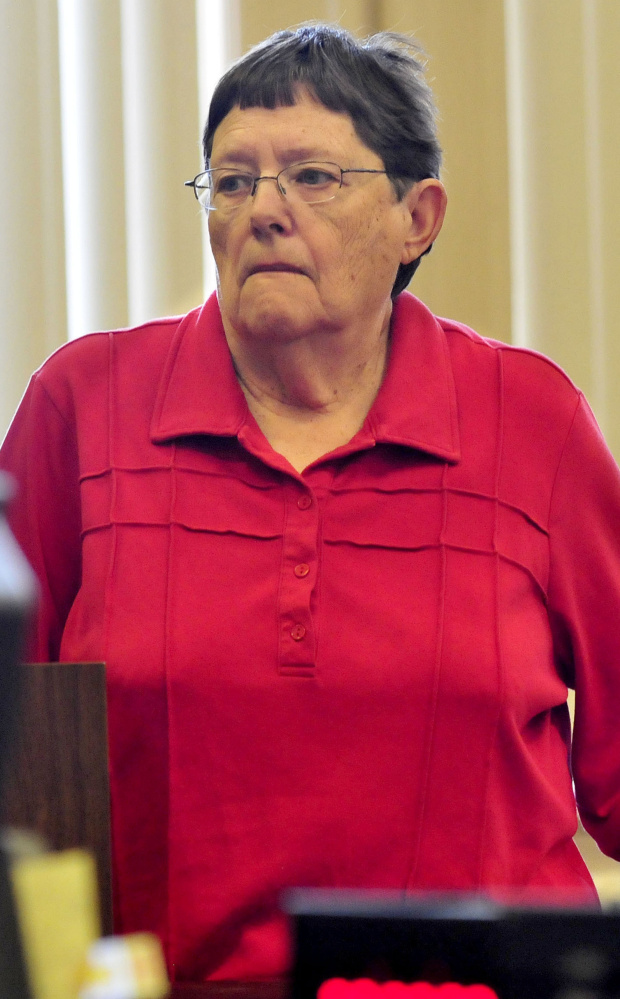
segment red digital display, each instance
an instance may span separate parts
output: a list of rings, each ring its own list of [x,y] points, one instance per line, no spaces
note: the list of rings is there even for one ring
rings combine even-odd
[[[317,999],[499,999],[494,990],[483,984],[464,985],[452,982],[433,984],[426,982],[405,983],[396,981],[379,982],[363,978],[351,981],[339,978],[333,978],[324,982],[318,989]]]

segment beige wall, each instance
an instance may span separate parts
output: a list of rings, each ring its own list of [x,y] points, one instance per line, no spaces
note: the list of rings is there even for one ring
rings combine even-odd
[[[510,299],[509,216],[503,5],[497,0],[470,0],[463,4],[432,0],[383,0],[380,28],[414,33],[429,55],[428,71],[440,112],[440,136],[444,152],[443,178],[449,197],[445,226],[428,260],[423,262],[411,288],[437,313],[469,323],[484,335],[509,341],[511,336]]]
[[[241,22],[241,44],[244,51],[274,32],[310,20],[317,20],[338,22],[342,27],[359,34],[369,34],[378,29],[378,19],[381,0],[310,0],[269,0],[268,4],[255,0],[240,0]]]
[[[620,264],[620,222],[617,193],[620,111],[618,100],[617,51],[620,35],[620,4],[604,0],[507,0],[513,45],[509,92],[510,119],[517,134],[512,134],[512,251],[513,329],[515,338],[555,358],[586,392],[616,457],[620,457],[620,360],[617,331],[620,290],[615,275]]]
[[[0,180],[0,438],[23,391],[30,372],[64,337],[66,330],[65,285],[59,95],[55,12],[47,7],[40,12],[32,2],[14,8],[3,2],[0,6]],[[45,179],[37,172],[42,163],[46,165]]]

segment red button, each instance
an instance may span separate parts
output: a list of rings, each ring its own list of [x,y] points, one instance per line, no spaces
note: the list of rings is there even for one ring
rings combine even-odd
[[[310,568],[308,564],[304,563],[300,563],[294,567],[294,573],[298,578],[302,578],[308,575]]]
[[[308,494],[304,494],[298,498],[297,504],[299,509],[303,510],[307,510],[312,504],[312,499]]]
[[[296,641],[301,641],[304,637],[306,633],[306,630],[304,626],[299,623],[292,628],[291,633],[291,637]]]

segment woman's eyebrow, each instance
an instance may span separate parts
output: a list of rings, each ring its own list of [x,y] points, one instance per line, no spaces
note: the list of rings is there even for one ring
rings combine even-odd
[[[308,161],[330,161],[333,154],[327,152],[323,146],[303,146],[288,148],[281,158],[287,161],[287,164]]]
[[[256,157],[253,153],[246,151],[232,149],[218,154],[217,158],[217,167],[221,166],[238,165],[250,168],[255,166],[256,162]],[[209,165],[213,167],[214,163],[213,155],[209,160]]]
[[[296,146],[283,149],[278,156],[279,161],[285,166],[300,162],[311,161],[334,162],[333,153],[328,153],[323,146]],[[258,155],[254,152],[240,147],[232,148],[219,152],[217,158],[217,165],[240,165],[253,168],[257,166]]]

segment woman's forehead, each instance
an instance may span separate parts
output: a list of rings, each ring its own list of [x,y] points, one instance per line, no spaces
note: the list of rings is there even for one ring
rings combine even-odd
[[[330,110],[306,93],[301,93],[295,104],[278,106],[272,109],[259,106],[241,109],[238,105],[232,108],[215,131],[211,159],[219,160],[223,157],[252,160],[268,148],[289,163],[309,159],[332,159],[336,157],[365,151],[374,156],[358,137],[352,119],[347,113]]]

